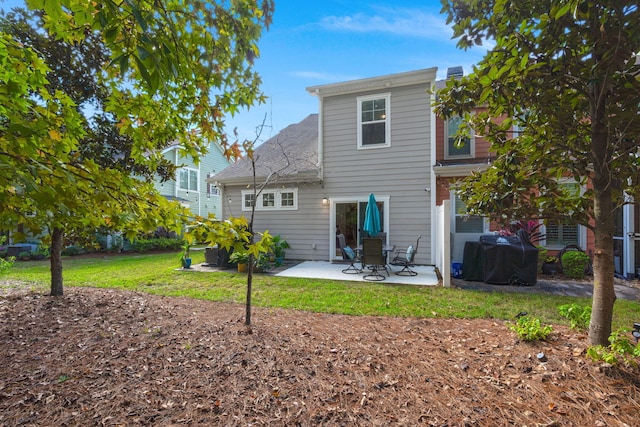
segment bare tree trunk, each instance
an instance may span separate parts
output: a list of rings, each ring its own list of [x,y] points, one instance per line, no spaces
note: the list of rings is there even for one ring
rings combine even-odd
[[[248,265],[247,272],[248,270],[247,281],[246,308],[245,317],[245,325],[250,326],[251,324],[251,304],[252,284],[253,268],[254,262],[254,258],[252,254],[250,254],[248,260]]]
[[[594,274],[594,284],[592,306],[592,312],[589,330],[589,341],[591,345],[609,345],[608,339],[612,331],[613,308],[616,299],[614,283],[613,240],[614,218],[612,214],[613,207],[610,190],[601,193],[597,192],[594,202],[595,230],[595,246],[593,270]]]
[[[64,234],[62,229],[54,227],[51,238],[50,259],[51,285],[51,296],[63,296],[62,258],[61,260]]]

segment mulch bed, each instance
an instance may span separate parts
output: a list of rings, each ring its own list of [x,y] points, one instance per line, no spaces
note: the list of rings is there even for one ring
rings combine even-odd
[[[593,364],[585,358],[586,335],[557,326],[551,340],[534,343],[520,342],[504,321],[400,318],[319,314],[281,309],[253,308],[253,326],[244,326],[244,306],[93,288],[65,288],[65,296],[55,298],[34,293],[17,286],[0,296],[0,426],[15,426],[247,425],[351,426],[423,425],[432,426],[635,426],[640,424],[640,381],[636,372]],[[537,353],[545,353],[546,362],[538,362]]]

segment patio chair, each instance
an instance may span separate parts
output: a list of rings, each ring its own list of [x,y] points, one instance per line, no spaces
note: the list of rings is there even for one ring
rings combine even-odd
[[[397,250],[395,255],[392,261],[391,260],[391,265],[400,266],[404,267],[399,271],[394,273],[397,275],[406,276],[415,276],[419,274],[410,268],[415,265],[414,264],[415,255],[417,251],[421,235],[418,235],[415,245],[411,245],[404,250]]]
[[[380,273],[380,269],[386,272],[389,277],[389,273],[386,267],[386,258],[382,250],[383,247],[381,238],[363,238],[362,247],[363,258],[362,263],[368,267],[371,271],[367,274],[363,276],[363,280],[376,281],[380,281],[386,278]]]
[[[350,262],[350,266],[342,270],[343,273],[350,274],[359,274],[363,270],[355,266],[355,262],[357,262],[358,258],[352,248],[346,245],[345,236],[342,234],[338,234],[337,236],[339,244],[343,259]]]

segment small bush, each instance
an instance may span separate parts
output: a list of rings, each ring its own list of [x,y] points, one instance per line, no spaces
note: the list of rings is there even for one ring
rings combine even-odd
[[[590,306],[582,306],[582,307],[572,303],[573,304],[568,304],[562,305],[558,307],[560,315],[570,320],[572,329],[587,330],[589,325],[591,314],[591,310],[592,310]]]
[[[516,322],[511,324],[509,327],[512,331],[516,332],[519,338],[524,341],[528,341],[545,340],[553,331],[552,325],[542,325],[539,318],[530,318],[526,316],[521,316]]]
[[[13,264],[15,260],[15,257],[11,256],[12,257],[0,258],[0,275],[9,271]]]
[[[62,250],[62,255],[65,256],[72,256],[81,254],[85,252],[84,249],[78,246],[68,246]]]
[[[602,361],[611,365],[616,366],[622,364],[628,367],[638,368],[640,359],[640,343],[633,345],[629,339],[627,330],[621,329],[611,334],[609,338],[610,346],[596,346],[590,347],[587,351],[587,356],[594,361]]]
[[[579,251],[570,251],[563,254],[561,261],[564,274],[572,278],[577,279],[581,279],[585,277],[585,275],[589,261],[589,257],[586,253]]]
[[[154,239],[137,239],[131,243],[131,250],[135,252],[143,253],[151,251],[166,251],[181,250],[184,244],[184,243],[181,239],[161,238],[156,238]]]

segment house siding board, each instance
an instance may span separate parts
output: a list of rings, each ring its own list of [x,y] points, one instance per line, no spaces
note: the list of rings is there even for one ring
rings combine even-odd
[[[324,171],[324,190],[332,197],[361,197],[370,193],[390,196],[388,233],[390,243],[405,247],[415,242],[417,234],[422,234],[423,238],[416,259],[417,263],[431,263],[430,237],[431,229],[431,217],[430,194],[424,190],[430,187],[430,168],[432,164],[430,146],[430,99],[427,93],[428,85],[411,85],[386,90],[328,97],[323,99]],[[357,150],[357,96],[391,92],[390,118],[391,124],[391,146],[387,148]]]
[[[261,232],[268,230],[271,235],[279,235],[289,243],[291,248],[286,251],[286,259],[293,260],[306,260],[329,261],[329,207],[322,205],[322,199],[325,195],[324,190],[318,185],[298,186],[298,210],[256,210],[254,218],[254,231]],[[250,220],[250,211],[240,211],[241,192],[247,188],[243,186],[228,186],[225,190],[225,197],[232,196],[234,208],[230,214],[237,217],[242,216]]]
[[[178,197],[188,204],[192,214],[206,217],[209,213],[213,213],[216,217],[220,218],[222,214],[222,207],[220,195],[211,195],[211,197],[207,197],[207,184],[206,182],[207,174],[216,171],[220,171],[224,169],[229,165],[229,161],[225,158],[220,148],[212,143],[208,153],[200,157],[200,162],[197,166],[192,157],[180,156],[180,148],[176,146],[164,152],[164,157],[179,168],[184,167],[199,170],[199,174],[198,191],[187,191],[180,189],[176,180],[170,180],[163,183],[156,180],[155,185],[159,192],[166,197]]]

